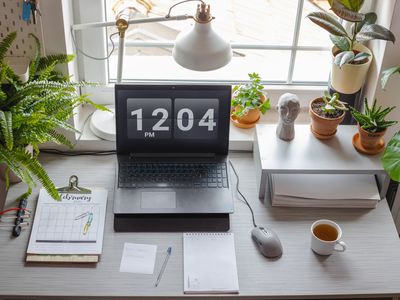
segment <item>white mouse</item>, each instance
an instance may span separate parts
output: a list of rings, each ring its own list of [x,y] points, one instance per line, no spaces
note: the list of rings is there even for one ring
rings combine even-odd
[[[269,228],[261,227],[255,227],[251,233],[252,237],[256,244],[260,252],[265,256],[269,258],[272,258],[281,256],[283,251],[281,243],[276,233]]]

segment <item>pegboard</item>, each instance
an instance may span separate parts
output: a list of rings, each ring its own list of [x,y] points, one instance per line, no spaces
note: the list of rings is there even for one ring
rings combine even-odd
[[[6,55],[7,56],[24,56],[31,57],[34,55],[36,47],[33,39],[29,37],[29,33],[32,33],[38,37],[40,41],[42,41],[41,30],[41,21],[39,16],[37,16],[36,24],[32,23],[32,16],[28,23],[22,19],[22,12],[23,0],[0,0],[0,41],[11,32],[16,31],[17,33],[17,37],[12,46]],[[41,42],[42,46],[43,42]]]

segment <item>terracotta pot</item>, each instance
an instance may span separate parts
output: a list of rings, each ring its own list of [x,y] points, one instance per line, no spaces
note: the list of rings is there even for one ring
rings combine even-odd
[[[10,184],[18,183],[22,181],[15,173],[9,170],[8,175]],[[4,181],[5,181],[5,177],[6,165],[3,163],[1,163],[0,166],[0,179]],[[29,151],[29,152],[33,154],[33,147],[30,145],[28,145],[25,149]]]
[[[360,141],[362,146],[367,150],[380,148],[380,146],[382,143],[383,139],[382,139],[386,132],[386,128],[384,131],[373,133],[367,131],[362,128],[358,125],[358,128],[360,136]]]
[[[353,94],[359,91],[365,82],[369,67],[373,58],[372,53],[367,47],[361,44],[356,44],[353,49],[355,50],[371,54],[366,63],[356,65],[352,64],[344,64],[341,68],[333,63],[334,57],[339,50],[335,45],[332,49],[332,63],[330,81],[331,87],[336,91],[345,94]]]
[[[259,110],[257,109],[250,109],[246,114],[240,117],[237,116],[232,114],[230,118],[235,120],[234,124],[240,123],[242,124],[249,125],[257,123],[260,118],[261,114]],[[263,93],[260,97],[260,99],[262,103],[266,100],[266,97]]]
[[[337,130],[338,125],[343,121],[345,115],[344,111],[341,116],[336,118],[327,118],[320,116],[315,112],[313,111],[312,107],[312,103],[316,101],[322,100],[322,98],[317,98],[309,102],[309,114],[311,118],[311,130],[315,137],[322,139],[328,139],[332,138],[335,134]]]

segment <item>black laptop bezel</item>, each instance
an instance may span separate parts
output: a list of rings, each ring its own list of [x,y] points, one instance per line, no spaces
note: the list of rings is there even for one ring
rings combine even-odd
[[[115,84],[115,105],[116,127],[116,142],[117,154],[126,155],[132,154],[155,153],[213,153],[219,155],[227,155],[229,146],[229,140],[231,87],[227,85],[146,85],[124,84]],[[137,140],[128,138],[127,129],[127,99],[136,97],[147,98],[192,98],[196,99],[203,98],[219,98],[219,112],[218,117],[219,121],[218,128],[218,139],[205,141],[201,140],[187,143],[175,139],[176,143],[171,143],[171,139],[151,141],[153,140]]]

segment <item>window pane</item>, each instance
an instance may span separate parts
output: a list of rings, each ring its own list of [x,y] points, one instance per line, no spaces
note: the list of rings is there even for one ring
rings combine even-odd
[[[248,80],[248,73],[255,72],[259,73],[263,80],[285,82],[287,78],[287,74],[290,58],[290,51],[274,50],[236,50],[236,55],[228,65],[215,71],[203,72],[190,71],[176,64],[171,56],[152,55],[148,56],[144,55],[126,55],[124,59],[123,80],[171,80],[194,81],[200,80],[211,81],[235,81]],[[116,79],[117,55],[112,55],[110,59],[110,79],[115,82]],[[147,51],[154,51],[150,48],[145,48],[141,54]]]
[[[329,33],[314,23],[306,17],[309,13],[319,11],[323,11],[331,13],[329,4],[327,0],[306,0],[303,7],[301,27],[300,26],[299,42],[298,42],[300,46],[317,46],[330,47],[332,44],[329,37]]]
[[[331,64],[331,55],[330,51],[298,51],[296,56],[296,60],[295,65],[293,76],[293,82],[304,82],[308,81],[319,82],[327,82],[328,80]]]
[[[223,34],[228,39],[234,42],[247,43],[260,43],[272,45],[291,45],[293,38],[294,27],[298,2],[294,0],[253,0],[249,1],[237,0],[208,0],[205,2],[211,5],[211,12],[215,19],[213,23],[215,29]],[[134,32],[140,30],[149,36],[153,35],[154,39],[169,40],[174,40],[176,35],[181,31],[187,28],[194,21],[187,20],[185,21],[158,23],[165,27],[164,30],[157,30],[147,24],[139,25],[130,25],[127,35],[127,40],[132,39],[136,39]],[[149,12],[146,8],[137,1],[131,1],[139,13],[134,17],[139,18],[143,18],[146,14],[150,17],[154,17],[165,16],[170,6],[180,1],[172,0],[151,0],[152,8]],[[196,12],[197,2],[189,2],[177,6],[172,10],[171,15],[187,14],[192,15]],[[114,21],[114,16],[112,10],[112,6],[115,0],[106,0],[107,21]]]

